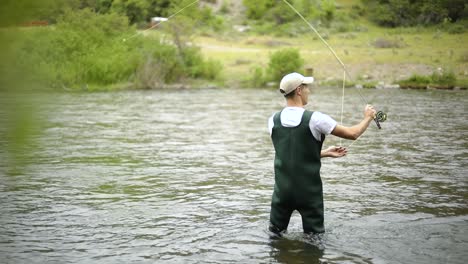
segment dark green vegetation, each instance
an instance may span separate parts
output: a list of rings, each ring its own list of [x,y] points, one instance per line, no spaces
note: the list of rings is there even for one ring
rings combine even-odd
[[[433,25],[445,22],[455,22],[468,18],[468,3],[464,0],[362,0],[363,4],[367,7],[367,14],[369,19],[382,26],[391,27],[408,26],[429,25]]]
[[[2,21],[3,26],[9,26],[1,30],[1,38],[13,43],[9,46],[5,55],[11,55],[10,62],[3,61],[2,76],[13,76],[7,71],[16,70],[19,75],[35,79],[27,83],[34,83],[35,90],[40,83],[45,87],[73,90],[91,90],[114,89],[129,86],[139,88],[156,88],[166,83],[176,82],[189,78],[212,80],[218,78],[222,66],[220,62],[205,59],[197,46],[189,45],[192,29],[197,25],[192,22],[199,17],[207,17],[199,22],[210,22],[212,18],[207,8],[200,10],[194,6],[186,11],[189,15],[175,21],[174,26],[166,27],[165,31],[171,38],[164,39],[154,35],[146,37],[138,33],[136,27],[129,20],[133,19],[131,15],[146,19],[145,12],[138,14],[133,12],[143,11],[141,4],[146,1],[135,1],[136,6],[125,8],[129,1],[115,1],[109,9],[105,1],[70,1],[65,8],[56,9],[52,4],[60,1],[49,0],[42,6],[37,5],[32,1],[22,1],[28,8],[21,12],[25,16],[33,14],[27,10],[48,10],[38,12],[36,19],[45,19],[50,26],[44,27],[11,27],[25,22],[13,18]],[[168,5],[167,9],[162,9],[161,1],[152,1],[160,3],[152,8],[169,12],[180,8],[176,5]],[[10,2],[6,4],[16,11],[22,4]],[[1,86],[12,88],[18,84],[13,84]],[[130,14],[122,14],[118,10],[124,10]],[[54,17],[49,22],[48,17]]]
[[[429,26],[443,24],[446,30],[453,33],[460,33],[465,31],[468,17],[468,3],[464,0],[371,0],[351,1],[305,0],[288,0],[300,13],[305,14],[315,25],[327,28],[333,32],[344,32],[356,30],[360,30],[358,20],[364,18],[384,27]],[[246,16],[250,19],[258,32],[263,33],[288,34],[294,36],[308,30],[303,24],[298,23],[296,15],[291,12],[285,12],[283,0],[243,0],[246,9]],[[345,10],[338,8],[335,2],[352,3],[351,10]],[[456,24],[453,22],[461,22]]]

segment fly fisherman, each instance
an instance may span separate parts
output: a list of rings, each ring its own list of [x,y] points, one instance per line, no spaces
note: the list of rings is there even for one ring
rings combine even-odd
[[[364,110],[364,119],[359,123],[350,127],[340,125],[329,116],[320,112],[304,110],[304,106],[308,103],[308,98],[310,91],[309,85],[314,81],[314,77],[305,77],[298,73],[291,73],[283,77],[280,83],[280,92],[284,95],[287,105],[283,110],[272,115],[268,122],[269,129],[275,150],[274,168],[275,172],[275,183],[271,206],[269,230],[279,236],[287,229],[292,212],[296,209],[301,214],[304,234],[324,233],[324,213],[322,183],[320,175],[321,157],[342,157],[346,155],[347,149],[343,147],[332,147],[322,150],[322,146],[326,135],[331,134],[341,138],[355,140],[364,133],[377,113],[372,106],[367,105]]]

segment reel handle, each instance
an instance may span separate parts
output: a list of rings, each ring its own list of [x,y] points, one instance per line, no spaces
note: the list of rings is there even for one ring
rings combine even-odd
[[[377,118],[374,118],[374,121],[378,128],[379,129],[381,129],[381,127],[380,123]]]

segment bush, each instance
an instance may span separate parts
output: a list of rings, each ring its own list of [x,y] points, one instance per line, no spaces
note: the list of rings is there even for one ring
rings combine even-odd
[[[425,25],[433,25],[441,23],[446,19],[454,22],[456,21],[463,20],[468,14],[466,0],[437,0],[439,1],[428,0],[361,0],[367,9],[366,12],[368,15],[370,20],[382,26],[391,27]]]
[[[446,31],[450,34],[462,34],[466,32],[466,26],[462,24],[458,24],[448,23],[443,27],[445,31]]]
[[[251,68],[251,70],[252,74],[249,80],[249,85],[251,85],[253,87],[261,87],[265,85],[266,81],[265,82],[264,70],[262,67],[258,66]]]
[[[188,75],[188,77],[195,78],[200,78],[212,80],[216,79],[219,75],[222,69],[222,65],[220,62],[212,60],[206,60],[203,58],[199,48],[195,47],[186,47],[182,52],[183,67],[186,67],[185,71]]]
[[[303,66],[304,62],[300,55],[298,50],[289,48],[287,49],[283,49],[275,52],[270,56],[270,60],[267,71],[271,80],[279,80],[285,75],[292,72],[296,71],[300,71]]]
[[[451,71],[443,71],[440,69],[428,76],[418,75],[414,74],[409,79],[402,80],[397,83],[403,88],[407,87],[414,88],[425,88],[430,85],[442,87],[447,88],[451,88],[456,85],[457,81],[455,74]]]
[[[243,3],[246,8],[246,12],[247,18],[258,21],[260,25],[265,23],[268,24],[273,24],[266,33],[274,33],[278,34],[278,26],[285,25],[293,23],[299,19],[293,10],[291,10],[282,0],[243,0]],[[325,27],[329,27],[336,16],[336,12],[335,1],[327,0],[323,0],[319,1],[315,0],[302,0],[300,1],[289,1],[295,8],[309,20],[313,20],[320,21]],[[283,35],[289,31],[284,30],[282,35]]]
[[[431,83],[431,79],[429,76],[425,76],[413,74],[408,79],[402,80],[398,83],[401,85],[418,84],[423,85],[427,85]]]
[[[445,86],[452,87],[456,84],[457,80],[455,74],[451,71],[436,71],[438,72],[434,72],[430,77],[431,81],[432,84],[441,85]]]
[[[153,88],[162,83],[174,82],[186,77],[214,79],[218,76],[222,68],[218,62],[204,60],[198,49],[186,47],[180,49],[175,46],[161,42],[158,38],[144,37],[135,34],[135,29],[129,27],[127,17],[114,14],[99,15],[87,9],[67,13],[62,17],[54,28],[50,27],[27,30],[22,31],[26,38],[18,48],[18,64],[23,65],[33,65],[52,87],[65,87],[79,89],[88,85],[100,87],[123,82],[135,82],[136,86],[146,88]],[[133,36],[127,40],[123,37]]]
[[[183,61],[178,58],[177,49],[173,46],[162,44],[158,39],[154,38],[149,41],[140,40],[141,50],[141,54],[144,56],[139,57],[138,62],[135,79],[135,86],[139,88],[155,88],[160,87],[165,83],[170,83],[178,80],[185,73]]]
[[[24,31],[25,41],[18,48],[18,56],[21,64],[34,64],[51,86],[79,86],[90,83],[106,84],[125,80],[134,72],[136,51],[131,48],[129,43],[122,42],[122,36],[131,34],[132,30],[128,25],[127,19],[114,14],[104,15],[98,15],[87,9],[66,13],[64,17],[60,18],[55,28],[43,28]]]

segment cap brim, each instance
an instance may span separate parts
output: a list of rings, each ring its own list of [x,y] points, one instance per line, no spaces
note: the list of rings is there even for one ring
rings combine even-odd
[[[314,77],[304,77],[304,79],[302,83],[305,84],[310,84],[314,82]]]

